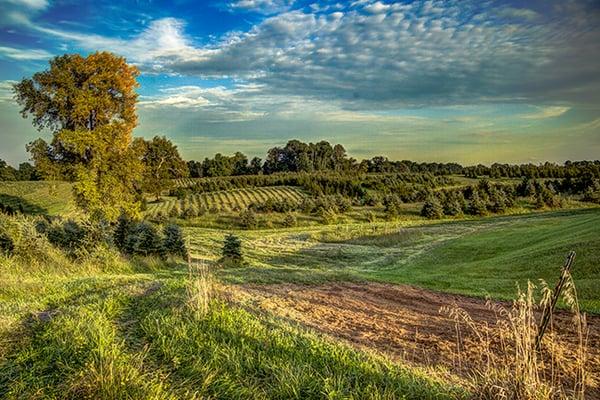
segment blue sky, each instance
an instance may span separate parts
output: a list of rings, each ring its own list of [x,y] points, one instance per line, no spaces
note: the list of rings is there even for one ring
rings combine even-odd
[[[240,150],[251,156],[263,156],[268,148],[294,138],[307,141],[324,140],[344,144],[351,155],[359,159],[377,155],[421,161],[457,161],[462,163],[531,162],[598,159],[600,150],[600,3],[592,1],[425,1],[403,2],[361,0],[350,2],[323,2],[287,0],[153,1],[0,0],[0,157],[14,164],[27,159],[25,144],[38,136],[50,137],[48,132],[37,132],[19,114],[10,90],[12,83],[46,68],[49,57],[66,53],[106,50],[122,55],[140,68],[139,125],[133,134],[140,136],[168,135],[187,159],[201,159],[216,152],[229,153]]]

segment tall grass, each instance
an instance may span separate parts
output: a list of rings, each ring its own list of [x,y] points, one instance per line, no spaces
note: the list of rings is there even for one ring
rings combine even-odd
[[[218,288],[217,283],[206,262],[192,261],[190,257],[188,260],[188,279],[186,288],[187,296],[187,304],[190,309],[197,319],[200,319],[208,313],[211,302],[217,297]]]
[[[575,343],[568,339],[574,334],[556,329],[554,315],[551,315],[549,332],[543,337],[540,350],[536,350],[536,340],[539,330],[540,310],[544,309],[551,301],[552,291],[543,280],[537,286],[529,281],[525,292],[519,289],[517,298],[510,308],[487,303],[499,318],[495,326],[476,324],[468,313],[457,307],[445,307],[441,310],[454,318],[456,329],[456,357],[458,369],[470,376],[471,390],[477,399],[520,399],[524,400],[569,399],[585,399],[586,387],[593,381],[588,372],[588,360],[587,356],[588,334],[586,315],[580,312],[576,289],[570,274],[562,293],[565,303],[570,306],[572,315],[572,328],[575,333]],[[466,338],[468,332],[473,334]]]

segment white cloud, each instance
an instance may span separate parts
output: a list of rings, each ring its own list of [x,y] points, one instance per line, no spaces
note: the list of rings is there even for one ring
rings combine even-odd
[[[600,95],[600,58],[594,53],[600,38],[600,30],[593,15],[564,11],[553,21],[532,20],[533,10],[504,7],[488,13],[482,12],[477,2],[426,0],[407,4],[360,0],[349,6],[307,7],[267,17],[246,32],[227,32],[215,43],[198,47],[185,32],[185,22],[174,18],[165,18],[153,21],[139,34],[131,38],[113,38],[38,26],[38,30],[91,50],[109,50],[123,55],[146,71],[192,75],[200,77],[235,78],[255,85],[253,98],[280,104],[286,96],[335,103],[337,108],[351,110],[393,109],[430,105],[473,104],[484,102],[513,102],[535,104],[550,102],[597,102]],[[185,93],[157,100],[181,107],[203,107],[214,104],[212,99]],[[291,5],[291,1],[243,0],[228,5],[240,8],[280,5]],[[498,12],[522,17],[508,22],[498,18]]]
[[[534,20],[540,16],[536,11],[529,9],[525,8],[503,7],[496,11],[496,15],[507,18],[512,18],[530,20]]]
[[[16,60],[45,60],[51,58],[52,54],[44,50],[38,49],[22,49],[14,48],[10,47],[0,46],[0,57],[9,58]]]
[[[81,47],[92,50],[107,50],[124,55],[132,62],[146,65],[155,69],[161,69],[163,60],[175,58],[200,59],[207,51],[194,48],[183,34],[184,22],[174,18],[162,18],[151,22],[139,35],[129,40],[92,34],[87,34],[39,26],[33,27],[39,31],[66,40],[75,42]]]
[[[256,12],[264,14],[272,14],[284,11],[289,9],[295,2],[295,0],[238,0],[229,4],[229,8],[232,10],[242,10]]]
[[[0,0],[0,26],[28,25],[31,17],[44,10],[49,7],[49,2],[46,0]]]
[[[48,7],[49,3],[47,0],[3,0],[2,3],[25,7],[26,8],[34,10],[40,10],[44,9]]]
[[[3,80],[5,81],[0,81],[0,102],[12,102],[13,98],[13,85],[17,83],[17,81],[11,80]]]
[[[540,107],[538,112],[521,115],[521,118],[528,119],[532,119],[534,120],[551,118],[558,117],[562,115],[571,109],[571,107],[561,106],[548,106],[544,107]]]

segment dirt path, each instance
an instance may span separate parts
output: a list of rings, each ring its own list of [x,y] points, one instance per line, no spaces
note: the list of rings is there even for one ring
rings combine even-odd
[[[337,283],[318,286],[308,286],[284,284],[280,285],[247,285],[242,287],[242,293],[261,308],[303,323],[322,332],[348,341],[357,346],[375,349],[395,359],[401,359],[410,363],[425,365],[443,365],[458,373],[467,371],[481,356],[476,335],[465,326],[461,325],[462,346],[459,358],[457,351],[457,333],[455,321],[445,312],[440,312],[441,308],[455,305],[466,311],[477,326],[487,326],[497,330],[497,321],[503,319],[486,304],[485,300],[436,292],[404,285],[369,283]],[[600,316],[588,316],[591,372],[597,377],[600,373]],[[570,314],[560,311],[555,317],[555,331],[575,339]],[[491,348],[499,349],[499,343],[492,343]],[[597,392],[598,388],[595,383],[592,391]],[[509,304],[496,303],[502,307]]]

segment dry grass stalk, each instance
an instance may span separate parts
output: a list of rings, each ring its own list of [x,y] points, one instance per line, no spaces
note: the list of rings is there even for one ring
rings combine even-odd
[[[188,262],[188,280],[187,289],[188,305],[197,318],[202,318],[208,313],[212,300],[218,296],[218,289],[216,281],[207,264],[204,262],[191,261],[191,258]]]
[[[587,367],[588,328],[585,314],[581,313],[573,280],[569,273],[562,295],[563,299],[572,311],[575,340],[564,333],[560,335],[554,328],[552,315],[550,320],[549,331],[542,341],[541,351],[536,351],[536,337],[539,330],[539,310],[544,309],[551,300],[552,291],[543,280],[538,287],[529,281],[525,292],[519,289],[518,296],[510,308],[488,303],[489,307],[495,312],[498,320],[494,327],[474,322],[467,312],[457,307],[445,307],[441,310],[455,320],[457,334],[456,361],[458,370],[470,377],[475,398],[484,399],[514,399],[531,400],[554,399],[585,399],[585,387],[590,383]],[[538,293],[542,296],[538,303],[535,299]],[[469,332],[469,340],[464,340]]]

